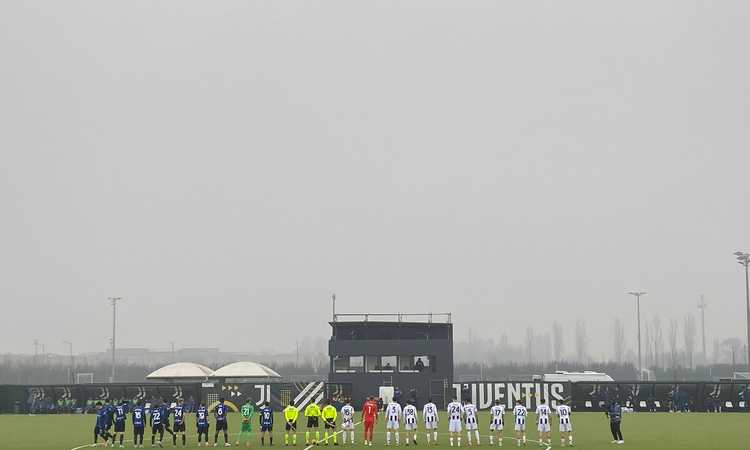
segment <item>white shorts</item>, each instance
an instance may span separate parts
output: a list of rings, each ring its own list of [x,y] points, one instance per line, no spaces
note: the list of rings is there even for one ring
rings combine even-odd
[[[449,432],[461,432],[462,429],[461,424],[461,420],[459,419],[453,419],[449,421]]]
[[[502,431],[503,429],[503,424],[502,422],[498,422],[492,421],[490,424],[490,430],[493,431]]]
[[[390,420],[387,422],[386,429],[391,430],[398,430],[399,428],[399,421],[392,421]]]
[[[347,430],[353,430],[354,428],[353,420],[344,420],[342,423],[342,429]]]
[[[407,422],[405,422],[404,429],[408,431],[413,431],[417,430],[417,426],[416,422],[411,423]]]
[[[572,423],[568,422],[569,423],[560,423],[559,430],[561,432],[572,432]]]
[[[525,422],[521,423],[516,422],[514,426],[515,431],[525,431],[526,427],[526,426]]]
[[[438,427],[438,422],[436,421],[425,421],[425,429],[428,430],[436,430]]]
[[[550,432],[550,426],[549,422],[545,423],[540,423],[542,422],[538,423],[537,430],[540,432]]]
[[[465,424],[466,430],[470,431],[471,430],[476,430],[478,429],[477,424],[476,422],[468,422]]]

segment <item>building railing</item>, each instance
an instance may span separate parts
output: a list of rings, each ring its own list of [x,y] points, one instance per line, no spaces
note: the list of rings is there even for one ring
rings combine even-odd
[[[362,321],[367,322],[371,320],[375,321],[396,322],[403,322],[452,323],[452,313],[333,313],[333,322],[357,322]]]

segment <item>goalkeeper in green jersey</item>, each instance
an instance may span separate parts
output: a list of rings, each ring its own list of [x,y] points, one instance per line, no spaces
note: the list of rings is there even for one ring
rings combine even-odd
[[[245,438],[244,442],[246,447],[250,447],[250,440],[252,429],[252,418],[255,413],[255,409],[250,399],[248,399],[245,404],[241,407],[240,411],[241,419],[241,429],[238,435],[236,445],[239,446],[242,439],[244,435]]]

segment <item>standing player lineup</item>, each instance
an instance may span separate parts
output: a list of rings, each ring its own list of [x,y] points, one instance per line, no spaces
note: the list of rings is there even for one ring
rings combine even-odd
[[[93,445],[124,447],[127,418],[132,421],[133,444],[135,448],[142,448],[146,427],[150,429],[151,447],[163,447],[165,434],[171,435],[172,446],[187,446],[185,411],[182,400],[178,399],[174,405],[164,401],[144,407],[139,401],[131,407],[127,402],[97,404],[93,441]],[[426,445],[438,445],[438,427],[442,413],[431,399],[423,406],[420,419],[416,405],[409,401],[403,406],[394,400],[387,403],[381,412],[375,397],[368,397],[363,404],[361,415],[364,426],[363,445],[372,446],[374,441],[374,430],[381,417],[385,424],[385,446],[401,445],[401,428],[405,433],[403,442],[406,446],[418,444],[421,423]],[[306,422],[304,441],[306,447],[318,445],[339,445],[338,435],[342,434],[342,444],[355,445],[355,411],[350,398],[339,410],[329,400],[322,400],[322,406],[313,402],[307,405],[303,412]],[[460,402],[454,397],[445,410],[449,434],[449,446],[461,447],[464,431],[467,446],[481,445],[482,437],[479,431],[484,427],[477,407],[467,400]],[[201,401],[196,411],[195,426],[199,446],[210,446],[209,435],[212,420],[214,425],[213,446],[232,447],[228,418],[229,408],[222,397],[211,413]],[[274,412],[269,402],[264,402],[257,412],[249,399],[239,410],[241,421],[235,444],[249,447],[258,440],[252,438],[253,416],[259,415],[259,441],[261,446],[273,446]],[[557,414],[561,446],[573,446],[571,410],[563,401],[550,408],[542,398],[536,408],[538,443],[551,448],[552,415]],[[503,446],[506,407],[498,398],[489,411],[485,436],[490,445]],[[522,400],[518,400],[511,412],[515,445],[521,446],[527,445],[526,427],[528,411]],[[284,422],[284,446],[297,446],[299,409],[291,402],[283,411]],[[619,422],[618,410],[610,414]],[[321,418],[325,434],[320,434]],[[621,438],[615,443],[624,443]]]

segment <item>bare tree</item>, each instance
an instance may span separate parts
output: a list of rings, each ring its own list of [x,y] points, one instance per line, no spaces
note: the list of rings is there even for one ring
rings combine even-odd
[[[618,317],[614,319],[614,325],[613,329],[614,335],[614,353],[616,362],[621,364],[623,362],[623,358],[625,351],[625,334],[624,325],[621,319]]]
[[[498,345],[502,352],[503,351],[507,351],[507,350],[510,346],[508,337],[507,333],[503,332],[500,337]]]
[[[562,325],[558,322],[554,320],[552,327],[552,335],[553,343],[552,341],[554,355],[553,356],[553,361],[560,361],[564,350],[563,335],[563,330]]]
[[[552,354],[551,353],[553,349],[552,342],[552,338],[549,332],[544,333],[536,336],[537,348],[541,347],[542,351],[542,357],[537,359],[543,358],[544,362],[549,362],[553,360]]]
[[[691,369],[694,367],[694,358],[696,342],[696,322],[694,316],[689,312],[685,317],[683,331],[686,362],[687,367]]]
[[[677,367],[677,358],[678,354],[677,347],[678,323],[675,319],[670,319],[670,326],[669,331],[668,342],[670,350],[670,362],[673,369]]]
[[[651,327],[647,320],[644,327],[644,344],[643,342],[645,352],[644,353],[644,359],[645,367],[651,367],[653,364],[653,351],[652,353],[653,345],[653,340],[652,336]]]
[[[661,322],[658,316],[653,317],[653,334],[654,362],[654,367],[660,367],[660,357],[663,353],[663,334]]]
[[[734,367],[737,361],[737,356],[739,352],[742,345],[742,341],[737,338],[729,338],[722,341],[720,345],[721,347],[722,353],[726,354],[728,360],[732,365]]]
[[[585,363],[587,359],[587,346],[586,327],[585,322],[581,319],[576,320],[576,328],[575,339],[577,358],[580,363]]]
[[[525,344],[527,355],[527,360],[532,363],[533,357],[534,335],[534,331],[532,327],[528,325],[526,336],[526,344]]]
[[[716,364],[720,362],[721,358],[721,347],[719,339],[714,339],[713,342],[713,363]]]

